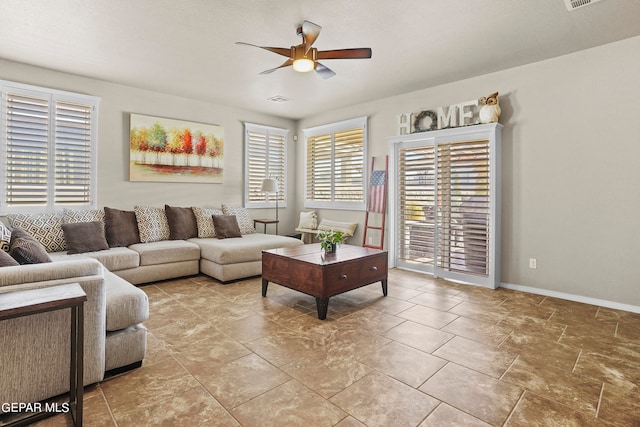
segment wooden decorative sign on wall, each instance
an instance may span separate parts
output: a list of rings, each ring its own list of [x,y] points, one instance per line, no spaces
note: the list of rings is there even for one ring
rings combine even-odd
[[[459,103],[447,106],[434,108],[413,113],[402,113],[397,116],[398,131],[398,135],[403,135],[434,130],[459,127],[483,123],[497,122],[500,116],[500,109],[498,101],[498,91],[486,97],[482,97],[478,99]]]
[[[183,182],[222,183],[223,177],[224,130],[221,126],[135,114],[130,114],[130,181]]]

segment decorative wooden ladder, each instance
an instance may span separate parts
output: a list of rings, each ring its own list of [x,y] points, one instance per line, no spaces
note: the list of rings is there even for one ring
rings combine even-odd
[[[385,166],[384,170],[374,170],[375,160],[372,156],[370,174],[370,180],[368,188],[368,197],[364,229],[362,246],[377,249],[383,249],[385,232],[385,227],[387,200],[388,170],[388,156],[385,156]],[[378,230],[380,238],[379,244],[367,243],[368,230]],[[380,225],[370,225],[370,214],[380,214]]]

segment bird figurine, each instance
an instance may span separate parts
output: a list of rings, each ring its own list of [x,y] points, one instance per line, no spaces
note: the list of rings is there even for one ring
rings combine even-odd
[[[501,109],[499,105],[498,92],[496,92],[486,97],[480,97],[479,102],[482,106],[479,111],[479,118],[481,123],[489,123],[498,122],[501,114]]]

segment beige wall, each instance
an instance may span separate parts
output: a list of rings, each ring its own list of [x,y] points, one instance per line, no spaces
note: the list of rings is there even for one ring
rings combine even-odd
[[[153,92],[0,60],[0,79],[93,95],[101,98],[99,109],[98,188],[98,205],[126,209],[132,208],[136,204],[162,207],[165,203],[177,206],[198,206],[215,207],[223,203],[243,205],[244,159],[243,121],[286,128],[294,131],[295,121],[245,110],[236,109],[210,103]],[[224,159],[225,163],[223,184],[194,184],[129,182],[129,113],[136,113],[215,124],[223,126],[225,135]],[[283,225],[280,229],[280,235],[294,230],[284,225],[295,222],[288,213],[294,209],[281,209],[280,215]],[[256,209],[252,211],[254,218],[275,218],[275,210]],[[295,183],[295,162],[291,162],[288,172],[290,181]],[[288,158],[295,159],[295,144],[289,141]],[[293,199],[293,187],[289,188],[289,200]]]
[[[502,283],[534,288],[544,293],[556,292],[640,307],[640,160],[640,55],[640,37],[630,39],[550,60],[326,113],[299,122],[297,133],[301,135],[304,128],[364,115],[369,115],[369,155],[384,156],[388,151],[386,137],[396,135],[396,114],[461,102],[499,91],[502,110],[503,136]],[[325,211],[320,211],[320,216],[350,218],[363,224],[364,212]],[[303,189],[299,186],[296,193],[299,206],[303,205]],[[298,149],[298,169],[303,171],[303,151]],[[529,258],[537,258],[538,269],[528,268]],[[361,242],[361,233],[353,241]]]

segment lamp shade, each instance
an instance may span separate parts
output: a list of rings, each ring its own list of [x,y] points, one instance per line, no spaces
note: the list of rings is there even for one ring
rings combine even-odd
[[[278,192],[278,182],[276,179],[270,178],[265,178],[262,183],[261,192],[276,193]]]

